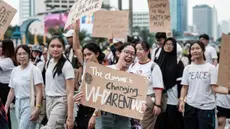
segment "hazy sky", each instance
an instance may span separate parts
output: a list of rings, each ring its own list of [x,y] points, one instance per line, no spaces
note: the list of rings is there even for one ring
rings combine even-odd
[[[226,20],[230,19],[230,14],[229,16],[230,9],[229,4],[230,6],[230,0],[188,0],[188,17],[189,25],[192,25],[192,7],[196,5],[203,4],[207,4],[211,6],[211,7],[215,6],[217,8],[218,16],[218,21]],[[134,12],[147,11],[148,11],[148,9],[147,0],[133,0],[134,8]],[[19,0],[3,0],[5,1],[11,5],[18,10],[19,10]],[[18,24],[19,17],[19,13],[17,11],[17,13],[13,20],[11,24],[16,25],[14,24]],[[128,7],[128,1],[130,0],[123,0],[123,9],[127,9]],[[111,5],[116,7],[117,5],[117,0],[109,0],[111,1]]]

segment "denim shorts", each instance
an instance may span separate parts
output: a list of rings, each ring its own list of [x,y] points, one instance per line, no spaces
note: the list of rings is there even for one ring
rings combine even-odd
[[[130,118],[122,116],[117,115],[110,113],[106,112],[102,112],[102,115],[96,119],[96,129],[130,129],[131,127]]]

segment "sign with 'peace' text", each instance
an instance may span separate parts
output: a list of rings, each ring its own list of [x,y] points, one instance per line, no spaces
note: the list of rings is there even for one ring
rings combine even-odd
[[[83,100],[83,105],[91,107],[115,114],[132,118],[138,119],[142,119],[143,117],[142,107],[146,100],[147,91],[148,85],[148,79],[145,77],[139,75],[131,74],[130,73],[117,70],[106,67],[96,63],[88,62],[86,66],[86,70],[85,71],[81,90],[84,94]]]

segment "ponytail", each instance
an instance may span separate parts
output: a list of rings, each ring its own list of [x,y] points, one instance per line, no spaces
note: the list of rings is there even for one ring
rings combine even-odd
[[[62,69],[67,59],[65,58],[63,54],[62,53],[61,57],[55,66],[53,70],[53,79],[56,75],[57,73],[58,77],[61,73],[62,75]]]

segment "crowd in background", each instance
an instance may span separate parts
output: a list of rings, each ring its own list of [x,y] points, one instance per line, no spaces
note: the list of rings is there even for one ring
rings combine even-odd
[[[103,53],[99,46],[94,43],[88,43],[81,47],[78,35],[79,29],[76,25],[74,30],[70,30],[66,33],[62,35],[53,35],[47,45],[34,45],[30,47],[27,45],[20,45],[15,48],[11,40],[1,40],[0,52],[0,129],[11,129],[10,108],[11,103],[15,104],[16,117],[18,122],[19,129],[34,129],[37,127],[44,129],[61,129],[65,128],[88,129],[116,129],[129,129],[133,128],[152,129],[215,129],[217,125],[219,129],[225,129],[226,121],[230,116],[230,102],[229,89],[217,85],[218,65],[218,55],[215,49],[209,45],[209,36],[205,34],[200,35],[199,40],[182,46],[178,44],[175,38],[166,36],[166,33],[160,32],[156,33],[156,47],[152,48],[149,43],[136,39],[129,39],[126,43],[123,39],[119,39],[114,37],[108,40],[109,47]],[[88,60],[108,67],[114,69],[144,76],[149,80],[146,104],[143,108],[145,110],[143,119],[141,121],[99,110],[81,105],[83,93],[73,91],[79,91],[82,77],[84,73],[85,64]],[[45,114],[40,121],[41,113],[45,106]],[[65,44],[65,37],[68,41],[68,45]],[[47,104],[42,104],[45,99]],[[216,126],[216,119],[218,123]]]

